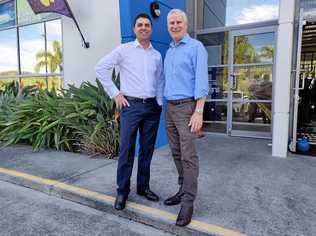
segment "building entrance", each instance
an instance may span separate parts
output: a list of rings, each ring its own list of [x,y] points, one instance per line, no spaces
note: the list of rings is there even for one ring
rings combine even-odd
[[[316,156],[316,22],[315,17],[311,18],[307,15],[304,16],[302,9],[299,25],[298,38],[297,57],[296,68],[300,68],[296,71],[294,92],[293,133],[293,137],[290,146],[290,150],[299,153]],[[302,139],[306,139],[310,145],[309,150],[302,150],[305,148],[301,148],[299,143]]]
[[[261,138],[271,138],[273,72],[275,41],[275,34],[276,26],[250,29],[231,30],[227,32],[220,32],[204,34],[198,34],[198,39],[204,43],[209,55],[209,80],[210,92],[205,106],[204,119],[204,130],[210,132],[214,132],[225,133],[232,136],[254,137]]]

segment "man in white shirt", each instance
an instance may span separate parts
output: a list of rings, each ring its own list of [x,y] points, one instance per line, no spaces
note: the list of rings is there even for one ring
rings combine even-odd
[[[152,47],[150,40],[152,32],[152,22],[150,17],[146,14],[141,13],[134,19],[134,32],[137,40],[127,43],[121,45],[105,56],[99,61],[95,68],[97,77],[103,85],[105,90],[109,96],[115,100],[117,108],[121,110],[120,123],[120,151],[117,170],[117,197],[114,205],[115,209],[120,210],[124,209],[130,190],[130,178],[132,173],[135,151],[135,146],[137,131],[139,131],[139,146],[137,182],[137,194],[143,196],[152,201],[159,201],[159,197],[155,193],[151,191],[149,186],[150,174],[150,166],[158,129],[161,111],[163,91],[163,78],[162,59],[160,53]],[[111,72],[114,66],[118,66],[120,70],[120,90],[116,87],[111,78]]]

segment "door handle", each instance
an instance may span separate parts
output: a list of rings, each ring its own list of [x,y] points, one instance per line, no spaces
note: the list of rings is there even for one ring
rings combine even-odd
[[[300,85],[298,89],[300,90],[303,90],[305,86],[305,82],[306,78],[304,75],[304,73],[300,74],[300,76],[302,81],[301,88]]]
[[[236,77],[237,75],[233,73],[234,74],[230,74],[230,76],[234,79],[232,81],[232,85],[231,89],[234,90],[237,88],[237,82]]]

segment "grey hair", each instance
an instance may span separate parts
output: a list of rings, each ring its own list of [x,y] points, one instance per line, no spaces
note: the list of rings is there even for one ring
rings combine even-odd
[[[169,21],[170,16],[175,13],[179,13],[182,17],[185,23],[188,23],[188,18],[185,12],[179,9],[174,9],[170,10],[167,16],[167,21]]]

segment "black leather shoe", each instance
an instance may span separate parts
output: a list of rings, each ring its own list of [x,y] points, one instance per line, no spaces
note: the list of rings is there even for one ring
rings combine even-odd
[[[191,221],[193,213],[193,206],[181,206],[181,208],[176,221],[176,225],[182,227],[183,227],[189,224]]]
[[[123,195],[117,195],[114,205],[114,208],[117,210],[123,210],[125,208],[126,204],[127,197],[126,197]]]
[[[168,206],[177,205],[181,203],[181,190],[179,190],[176,194],[168,198],[164,201],[164,204]]]
[[[143,196],[147,199],[151,201],[155,201],[155,202],[159,201],[159,199],[158,195],[157,195],[149,189],[145,189],[147,190],[137,190],[137,194],[141,196]]]

